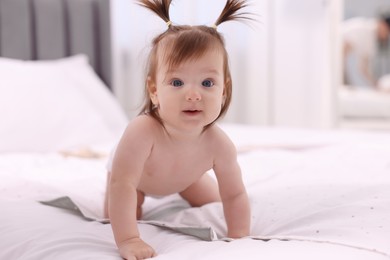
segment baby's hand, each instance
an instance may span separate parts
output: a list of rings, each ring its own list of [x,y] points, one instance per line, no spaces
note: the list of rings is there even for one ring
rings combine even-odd
[[[133,238],[122,242],[119,246],[119,250],[120,254],[124,259],[133,260],[137,260],[150,258],[156,256],[154,249],[139,238]]]

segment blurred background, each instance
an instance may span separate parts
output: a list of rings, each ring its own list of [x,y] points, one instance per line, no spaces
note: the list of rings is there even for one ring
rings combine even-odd
[[[255,13],[257,22],[246,24],[239,22],[228,22],[218,27],[218,31],[224,35],[229,54],[233,80],[233,101],[229,111],[223,121],[228,122],[276,126],[309,127],[331,128],[338,127],[351,127],[383,129],[390,129],[390,93],[380,93],[381,97],[387,99],[381,110],[386,112],[379,116],[365,113],[356,113],[352,116],[348,111],[364,110],[361,104],[349,104],[350,100],[356,101],[356,93],[342,93],[344,64],[342,47],[343,41],[341,30],[343,20],[356,16],[377,17],[379,10],[390,7],[390,0],[272,0],[250,1],[249,12]],[[129,0],[112,0],[112,20],[114,55],[114,90],[130,118],[138,113],[143,96],[145,62],[150,46],[150,41],[156,35],[166,30],[166,25],[160,18]],[[172,23],[194,25],[201,24],[212,25],[224,6],[226,0],[200,0],[194,1],[174,0],[171,12]],[[390,58],[383,54],[382,59],[386,60]]]

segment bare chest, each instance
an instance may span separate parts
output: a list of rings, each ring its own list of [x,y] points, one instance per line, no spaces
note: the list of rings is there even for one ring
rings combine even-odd
[[[166,195],[182,191],[190,185],[198,180],[202,175],[213,167],[213,159],[212,152],[204,146],[194,147],[182,147],[178,148],[167,145],[154,148],[145,164],[144,171],[140,183],[139,188],[146,193],[157,195]]]

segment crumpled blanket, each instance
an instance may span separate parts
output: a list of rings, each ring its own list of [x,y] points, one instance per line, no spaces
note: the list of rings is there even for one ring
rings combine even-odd
[[[294,187],[284,187],[284,193],[279,189],[272,190],[265,188],[261,190],[248,188],[251,201],[252,215],[252,229],[250,239],[267,241],[272,239],[287,241],[291,240],[318,243],[326,243],[363,250],[379,254],[390,258],[390,187],[387,183],[381,187],[369,184],[358,187],[354,185],[336,186],[331,185],[317,185],[310,188]],[[148,224],[195,237],[205,241],[232,241],[233,239],[225,237],[226,227],[221,203],[213,203],[197,208],[191,208],[184,201],[177,198],[171,197],[162,200],[155,210],[148,210],[145,220],[139,221],[139,224]],[[74,201],[69,197],[61,197],[54,200],[40,202],[44,204],[69,210],[89,221],[98,221],[108,225],[109,220],[96,217],[86,208]],[[256,196],[256,200],[251,199]]]

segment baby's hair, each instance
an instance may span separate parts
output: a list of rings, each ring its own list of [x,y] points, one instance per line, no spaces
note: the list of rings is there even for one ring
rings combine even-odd
[[[388,15],[384,15],[383,14],[382,19],[390,29],[390,14],[386,14]]]
[[[250,13],[244,12],[239,13],[240,10],[248,6],[247,2],[244,0],[227,0],[227,2],[222,12],[215,23],[215,26],[219,26],[222,23],[227,21],[240,20],[253,20],[249,17]]]
[[[167,23],[170,23],[169,10],[172,0],[139,0],[138,3],[138,4],[151,10]]]
[[[154,83],[159,63],[158,58],[162,57],[169,69],[175,68],[185,61],[201,57],[209,50],[219,50],[223,56],[224,84],[225,84],[224,95],[225,96],[221,111],[216,120],[207,126],[207,127],[213,123],[226,113],[231,102],[232,88],[232,83],[228,60],[228,55],[226,50],[223,36],[217,30],[217,26],[227,21],[244,20],[252,20],[248,15],[250,13],[240,12],[247,4],[247,0],[227,0],[226,4],[224,8],[213,26],[197,25],[198,26],[181,25],[174,25],[170,18],[169,11],[172,0],[137,0],[138,4],[152,11],[167,23],[167,30],[155,37],[152,42],[152,48],[149,56],[147,72],[147,77]],[[145,82],[145,102],[140,114],[148,113],[163,125],[163,123],[155,106],[151,100],[147,82]]]

